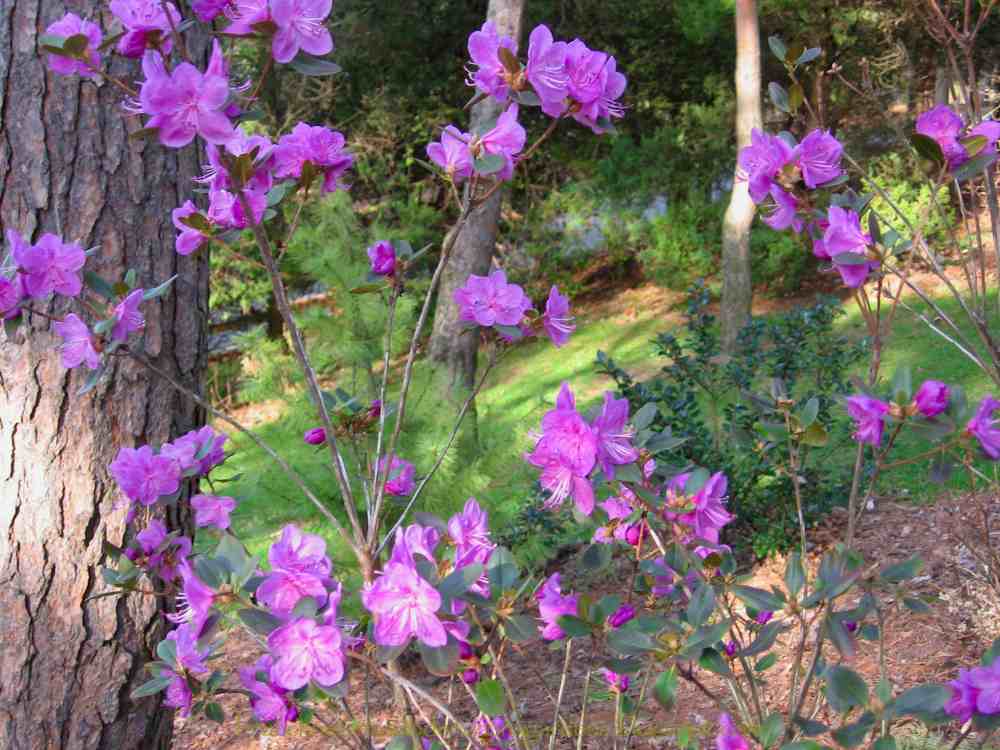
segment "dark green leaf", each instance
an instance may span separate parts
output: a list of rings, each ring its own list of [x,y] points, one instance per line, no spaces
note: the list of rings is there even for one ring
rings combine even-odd
[[[761,628],[756,637],[749,645],[740,652],[740,655],[747,657],[759,655],[770,649],[774,644],[779,634],[785,630],[786,626],[778,622],[770,622]]]
[[[803,566],[800,552],[794,551],[789,554],[785,569],[784,578],[785,584],[791,596],[795,598],[802,589],[805,582],[805,572]]]
[[[703,649],[698,662],[702,668],[714,673],[727,677],[731,676],[732,672],[727,662],[716,649],[710,647]]]
[[[578,617],[570,615],[563,615],[558,618],[557,622],[559,626],[568,637],[572,638],[589,636],[592,632],[592,628],[590,624]]]
[[[818,415],[820,403],[818,398],[814,396],[808,400],[803,407],[799,416],[800,424],[803,429],[807,428],[814,423]]]
[[[1000,638],[996,638],[993,642],[988,650],[984,652],[981,658],[981,664],[984,666],[991,666],[1000,656]]]
[[[894,716],[913,716],[919,718],[928,715],[932,715],[942,711],[952,696],[952,691],[949,687],[938,685],[929,684],[915,687],[905,691],[889,705]]]
[[[176,654],[177,642],[173,640],[164,639],[157,644],[156,650],[156,654],[159,659],[174,667],[177,665]]]
[[[457,641],[450,636],[445,646],[439,647],[430,647],[418,641],[417,647],[425,667],[432,674],[440,676],[448,676],[455,672],[459,658],[459,650]]]
[[[832,732],[831,735],[838,745],[848,748],[852,748],[856,747],[862,743],[870,730],[874,727],[876,720],[875,715],[871,712],[865,712],[858,720],[850,724],[845,725]]]
[[[694,628],[700,627],[707,621],[714,611],[716,606],[716,597],[713,587],[707,583],[702,583],[692,594],[686,610],[686,620]]]
[[[651,636],[639,630],[635,627],[624,626],[608,634],[607,644],[610,649],[619,654],[626,656],[636,656],[644,654],[654,649],[656,645]]]
[[[736,585],[731,588],[733,594],[749,607],[759,611],[777,611],[784,608],[785,602],[775,594],[764,590],[752,587],[740,585]]]
[[[282,621],[278,618],[264,611],[256,609],[243,609],[238,612],[239,619],[254,632],[260,635],[266,636],[281,625]]]
[[[116,298],[113,287],[110,283],[92,271],[84,270],[83,275],[83,280],[87,287],[105,299],[110,301]]]
[[[897,750],[897,745],[895,739],[891,736],[885,736],[883,737],[879,737],[875,742],[873,746],[873,750]]]
[[[215,702],[210,702],[205,705],[204,710],[205,715],[209,720],[222,724],[225,719],[224,713],[221,705]]]
[[[332,61],[312,56],[300,51],[298,55],[289,63],[293,69],[302,74],[308,76],[328,76],[337,74],[341,72],[341,67]]]
[[[131,694],[132,699],[137,699],[156,694],[166,689],[172,682],[173,677],[154,677],[137,688]]]
[[[506,637],[515,643],[520,643],[531,640],[538,636],[538,627],[534,619],[525,615],[516,615],[504,621],[502,625]]]
[[[779,83],[771,81],[768,85],[768,92],[770,99],[776,108],[786,113],[791,113],[788,92]]]
[[[493,717],[499,716],[505,713],[507,704],[505,695],[502,686],[498,681],[491,679],[483,679],[476,685],[476,701],[480,711],[488,716]]]
[[[891,566],[883,570],[880,574],[881,579],[890,583],[901,583],[916,577],[919,573],[923,566],[923,560],[918,556],[914,556],[903,562]]]
[[[796,61],[797,65],[802,65],[812,61],[819,57],[822,53],[822,48],[816,47],[809,48],[802,52]]]
[[[801,717],[795,719],[795,724],[805,737],[819,736],[829,731],[829,727],[822,723],[817,721]]]
[[[519,570],[510,551],[503,547],[497,547],[493,552],[487,565],[487,575],[491,585],[491,589],[494,596],[505,590],[516,588],[519,575]]]
[[[649,426],[658,414],[660,410],[656,402],[648,402],[633,415],[632,423],[637,431],[644,429]]]
[[[930,161],[936,165],[941,165],[945,163],[944,155],[937,141],[923,134],[915,133],[910,136],[911,144],[921,157]]]
[[[498,173],[502,171],[506,165],[506,161],[502,155],[496,154],[486,154],[475,160],[473,167],[477,173],[484,176]]]
[[[678,680],[676,669],[672,667],[659,675],[654,684],[654,696],[658,703],[666,710],[671,710],[676,703]]]
[[[776,664],[778,657],[776,653],[772,652],[763,657],[754,664],[754,671],[760,673],[765,671]]]
[[[841,665],[835,665],[828,668],[826,672],[826,693],[831,706],[840,713],[844,713],[851,708],[868,705],[868,688],[863,679],[854,671]]]
[[[166,294],[175,280],[177,279],[177,275],[175,275],[153,289],[145,290],[143,294],[143,300],[148,301],[152,299],[160,297]]]
[[[709,470],[699,467],[690,472],[689,476],[685,483],[684,489],[684,493],[689,496],[693,496],[705,486],[711,477]]]
[[[451,573],[438,584],[437,589],[442,596],[450,599],[455,598],[464,593],[482,576],[484,568],[481,564],[475,563],[459,568]]]
[[[917,614],[925,614],[931,611],[931,607],[921,599],[913,597],[903,597],[903,603],[906,608]]]
[[[776,744],[781,738],[784,733],[784,720],[780,713],[772,713],[762,722],[757,733],[757,738],[764,749],[769,748]]]
[[[992,151],[988,153],[983,153],[978,155],[964,163],[954,171],[953,176],[955,180],[962,182],[980,175],[997,160],[997,153]]]
[[[781,62],[785,62],[787,53],[787,48],[779,36],[773,35],[768,38],[768,43],[770,48],[773,53]]]
[[[815,447],[823,447],[827,445],[829,437],[827,431],[820,422],[813,422],[804,432],[800,437],[800,442],[804,445]]]

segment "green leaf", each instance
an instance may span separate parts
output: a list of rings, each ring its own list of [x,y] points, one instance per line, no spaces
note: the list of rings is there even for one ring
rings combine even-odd
[[[768,37],[768,45],[772,52],[781,62],[785,62],[787,53],[787,48],[779,36],[773,35]]]
[[[279,627],[283,623],[280,619],[262,610],[254,609],[240,609],[237,614],[242,622],[255,633],[266,636]]]
[[[929,684],[915,687],[905,691],[894,700],[887,708],[896,716],[912,716],[918,718],[940,712],[951,699],[952,692],[949,687],[938,685]]]
[[[502,626],[504,633],[509,640],[515,643],[520,643],[532,640],[538,636],[538,627],[534,619],[525,615],[516,615],[502,622]]]
[[[702,652],[698,660],[699,665],[706,670],[725,677],[732,677],[732,672],[727,662],[715,648],[707,647]]]
[[[92,271],[88,270],[84,270],[83,275],[83,280],[86,286],[103,298],[110,301],[116,298],[113,287],[110,283]]]
[[[510,551],[503,547],[497,547],[493,552],[487,565],[487,575],[490,582],[492,592],[495,597],[505,590],[516,588],[518,582],[519,570]]]
[[[493,328],[505,338],[510,340],[512,342],[517,342],[524,338],[524,333],[520,327],[516,326],[498,324],[494,324]]]
[[[89,372],[87,379],[77,392],[76,396],[82,396],[94,388],[101,380],[105,373],[105,367],[100,367]]]
[[[557,622],[559,626],[568,637],[572,638],[589,636],[592,632],[592,628],[590,624],[578,617],[570,615],[563,615],[558,618]]]
[[[765,671],[776,664],[778,657],[776,653],[772,652],[763,657],[754,664],[754,671],[760,673]]]
[[[292,613],[295,618],[315,618],[318,612],[318,606],[314,596],[302,596],[295,605]]]
[[[854,707],[866,706],[869,698],[868,688],[862,677],[852,670],[841,665],[835,665],[828,668],[826,672],[826,693],[829,701],[834,710],[843,713]]]
[[[481,712],[491,717],[499,716],[505,713],[507,707],[505,694],[501,685],[497,680],[491,679],[484,679],[477,684],[475,692],[477,704]]]
[[[204,708],[204,715],[210,720],[221,724],[226,719],[221,705],[215,702],[208,702]]]
[[[923,566],[923,560],[918,556],[913,556],[905,561],[891,566],[883,570],[880,574],[880,578],[884,581],[891,583],[901,583],[905,581],[910,580],[918,575]]]
[[[784,573],[784,579],[786,587],[794,599],[802,589],[805,583],[805,573],[800,552],[794,551],[789,554]]]
[[[758,611],[777,611],[783,609],[785,605],[785,601],[773,593],[760,589],[752,587],[740,585],[736,585],[731,588],[732,593],[746,605]]]
[[[528,107],[537,107],[541,106],[541,100],[535,92],[529,90],[525,90],[517,93],[516,97],[520,105]]]
[[[702,583],[692,594],[686,610],[686,620],[693,628],[697,628],[705,624],[716,608],[716,596],[713,587],[707,583]]]
[[[173,677],[155,677],[136,688],[131,694],[132,699],[137,699],[150,696],[158,693],[166,689],[172,683]]]
[[[451,636],[445,646],[439,647],[429,647],[418,640],[417,647],[425,667],[432,674],[439,676],[448,676],[454,673],[457,667],[459,658],[459,650],[457,641]]]
[[[176,654],[177,643],[173,640],[164,639],[157,644],[156,649],[156,654],[159,659],[165,662],[173,667],[177,667]]]
[[[779,741],[784,733],[784,720],[780,713],[772,713],[762,722],[757,733],[757,737],[760,743],[765,749],[771,747]]]
[[[165,295],[173,283],[179,276],[175,275],[174,276],[153,289],[145,290],[143,294],[143,300],[148,301]]]
[[[634,627],[629,627],[633,623],[629,624],[609,633],[607,639],[607,645],[612,651],[625,656],[639,656],[655,649],[656,644],[650,635],[643,632]]]
[[[897,750],[897,744],[895,740],[892,736],[885,736],[877,739],[873,746],[873,750]]]
[[[393,737],[385,747],[384,750],[414,750],[412,739],[409,736],[400,736]]]
[[[740,655],[746,657],[755,656],[763,653],[770,649],[774,644],[779,634],[787,628],[780,622],[770,622],[761,628],[756,637],[749,645],[740,652]]]
[[[913,597],[904,597],[903,602],[904,606],[911,611],[917,614],[925,614],[931,611],[931,607],[921,599]]]
[[[912,396],[912,373],[909,365],[904,364],[897,367],[892,380],[892,391],[896,404],[908,404]]]
[[[838,745],[848,748],[853,748],[861,744],[876,722],[875,715],[871,712],[865,712],[858,720],[850,724],[845,725],[832,732],[831,735]]]
[[[442,580],[437,587],[438,592],[444,597],[451,599],[455,598],[464,593],[482,576],[484,569],[483,565],[476,563],[460,567]]]
[[[783,112],[787,113],[791,113],[790,103],[788,93],[779,83],[771,81],[768,85],[768,93],[773,105]]]
[[[993,642],[988,650],[984,652],[981,658],[981,664],[987,667],[992,666],[1000,655],[1000,638],[996,638]]]
[[[962,182],[977,176],[979,176],[997,160],[998,156],[996,152],[989,152],[980,154],[962,164],[954,171],[953,176],[955,180]]]
[[[642,430],[649,426],[659,413],[659,408],[657,403],[653,402],[648,402],[633,415],[632,423],[636,431]]]
[[[822,48],[818,47],[812,47],[814,48],[809,48],[802,52],[796,61],[796,64],[801,65],[808,63],[819,57],[822,53]]]
[[[300,51],[289,63],[292,68],[298,72],[304,75],[313,77],[318,76],[328,76],[337,74],[341,72],[342,68],[332,61],[312,56]]]
[[[486,154],[475,160],[473,167],[478,174],[486,176],[498,173],[503,170],[506,164],[504,157],[498,154]]]
[[[692,496],[702,489],[709,480],[711,476],[708,470],[699,466],[691,472],[685,483],[684,490],[685,495]]]
[[[827,445],[829,437],[827,431],[820,422],[813,422],[804,432],[800,437],[800,442],[804,445],[815,447],[823,447]]]
[[[807,428],[815,422],[818,415],[820,403],[818,398],[814,396],[808,400],[803,407],[799,416],[800,424],[803,429]]]
[[[940,146],[937,141],[923,134],[915,133],[910,136],[910,143],[921,157],[930,161],[936,165],[943,165],[945,161],[944,155]]]
[[[853,636],[847,629],[844,624],[844,618],[838,615],[826,617],[822,625],[824,634],[833,644],[843,658],[850,659],[854,657],[856,653],[856,648]]]
[[[809,737],[818,736],[824,734],[829,731],[829,727],[821,722],[802,717],[798,717],[794,722],[804,736]]]
[[[673,667],[661,673],[657,678],[653,686],[654,696],[656,700],[662,708],[669,711],[675,706],[678,686],[678,677],[676,672],[676,668]]]

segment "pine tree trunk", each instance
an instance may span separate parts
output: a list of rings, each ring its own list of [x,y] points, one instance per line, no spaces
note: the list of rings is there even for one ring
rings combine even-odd
[[[107,590],[98,572],[105,542],[123,544],[126,509],[106,468],[121,445],[162,442],[201,423],[203,416],[190,402],[128,360],[116,359],[108,379],[84,396],[76,395],[87,374],[62,369],[50,321],[34,314],[27,319],[30,335],[0,341],[0,747],[11,750],[86,749],[142,750],[169,746],[173,716],[154,697],[132,702],[130,692],[149,677],[143,668],[163,630],[162,603],[141,597],[87,599]],[[142,284],[150,287],[178,274],[172,294],[142,306],[147,322],[142,345],[157,365],[197,390],[205,367],[207,304],[207,255],[177,256],[169,212],[186,198],[199,161],[192,146],[180,153],[127,137],[140,123],[122,116],[121,94],[114,86],[47,74],[37,36],[68,9],[56,0],[5,0],[0,6],[0,224],[33,239],[46,230],[100,251],[86,265],[112,281],[134,267]],[[71,10],[100,24],[105,3],[99,0],[77,0]],[[120,78],[135,79],[140,66],[116,57],[113,69]],[[38,308],[60,317],[71,309],[64,300]],[[187,520],[173,511],[167,521],[172,528],[186,528]],[[200,51],[203,65],[204,40],[188,39],[189,49]],[[141,513],[134,524],[141,529],[146,520]]]
[[[723,285],[721,318],[723,351],[730,352],[734,350],[738,333],[751,317],[752,285],[750,254],[750,231],[756,209],[749,195],[747,182],[736,179],[734,183],[729,205],[724,218],[722,250]],[[736,130],[738,149],[748,145],[752,128],[762,128],[760,95],[761,89],[761,62],[756,0],[736,0],[736,39],[737,43],[736,84],[737,107]]]
[[[446,393],[452,400],[461,401],[474,386],[477,367],[479,336],[475,331],[469,331],[459,319],[459,311],[453,300],[454,291],[464,285],[470,274],[486,275],[490,269],[497,236],[498,224],[504,191],[500,189],[486,202],[472,212],[454,246],[451,257],[442,276],[429,350],[431,359],[441,365],[443,384]],[[488,19],[493,20],[500,34],[520,39],[524,0],[489,0]],[[471,127],[473,131],[500,115],[502,107],[491,98],[478,103],[472,108]],[[466,419],[474,425],[475,413],[471,410]]]

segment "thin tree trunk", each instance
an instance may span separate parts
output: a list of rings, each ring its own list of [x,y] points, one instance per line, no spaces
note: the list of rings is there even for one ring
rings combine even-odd
[[[498,224],[504,191],[500,189],[484,204],[472,212],[453,248],[452,255],[442,277],[429,349],[431,359],[439,364],[443,387],[450,400],[460,403],[474,386],[477,367],[479,337],[475,331],[469,331],[459,319],[457,306],[452,302],[454,291],[464,285],[470,274],[486,275],[490,269],[497,236]],[[488,19],[493,20],[500,34],[520,39],[523,12],[525,0],[489,0]],[[499,116],[502,110],[500,105],[491,98],[480,102],[472,108],[471,127],[473,131]],[[466,418],[467,428],[475,432],[475,410],[471,409]]]
[[[128,535],[121,497],[106,468],[121,445],[162,442],[201,423],[203,415],[189,402],[127,360],[116,360],[107,379],[83,397],[76,395],[87,374],[62,368],[50,320],[30,315],[28,336],[0,340],[0,747],[12,750],[91,749],[144,750],[169,746],[173,715],[154,697],[133,702],[129,693],[150,675],[142,668],[163,631],[163,602],[140,597],[87,599],[108,590],[97,571],[106,541],[120,546]],[[193,147],[179,152],[127,137],[140,123],[122,116],[120,93],[112,86],[48,74],[38,46],[38,34],[68,9],[58,0],[5,0],[0,6],[0,224],[35,239],[46,230],[100,251],[86,265],[108,279],[121,279],[128,267],[137,269],[141,283],[149,287],[179,274],[171,295],[142,305],[147,320],[143,348],[159,367],[199,389],[205,364],[207,307],[207,256],[204,251],[184,259],[174,251],[170,211],[187,197],[199,163]],[[99,23],[106,4],[99,0],[77,0],[71,10]],[[117,57],[113,69],[119,77],[136,78],[140,66]],[[165,518],[170,527],[186,529],[189,522],[174,510]],[[59,317],[71,309],[65,301],[52,302],[44,310]],[[188,47],[204,61],[204,40],[188,38]],[[142,528],[149,516],[140,512],[134,526]]]
[[[749,195],[747,182],[735,179],[723,226],[722,261],[723,283],[721,320],[723,349],[728,353],[734,350],[738,333],[751,317],[752,285],[750,255],[750,231],[756,209]],[[737,43],[736,86],[737,105],[736,132],[738,148],[749,145],[751,129],[762,127],[760,95],[761,89],[761,62],[756,0],[736,0],[736,39]]]

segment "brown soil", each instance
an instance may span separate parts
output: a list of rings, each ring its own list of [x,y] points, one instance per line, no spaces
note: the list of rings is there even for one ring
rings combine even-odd
[[[959,549],[946,541],[950,521],[960,510],[960,504],[944,501],[936,507],[886,504],[864,517],[859,532],[859,548],[869,563],[884,566],[918,554],[926,561],[915,588],[920,596],[938,599],[930,614],[918,616],[906,611],[889,613],[886,623],[887,671],[897,692],[922,682],[952,679],[959,666],[973,663],[1000,630],[994,608],[985,610],[982,601],[995,601],[996,596],[971,577]],[[221,727],[203,719],[177,720],[174,747],[196,750],[248,750],[252,748],[316,750],[344,745],[301,724],[291,725],[285,738],[278,737],[274,729],[252,724],[245,699],[231,694],[222,701],[229,720]],[[564,653],[537,641],[511,651],[504,658],[505,675],[516,685],[522,722],[547,738],[552,718],[551,697],[557,692]],[[714,732],[718,711],[713,702],[690,684],[682,681],[676,707],[667,713],[647,695],[630,747],[642,750],[676,747],[676,731],[686,726],[704,747]],[[587,706],[587,725],[593,728],[582,746],[595,750],[611,747],[607,732],[614,711],[601,678],[594,676]],[[766,702],[776,709],[782,706],[798,631],[792,630],[778,640],[779,662],[769,670],[763,691]],[[432,679],[415,664],[403,673],[447,703],[449,690],[455,690],[450,705],[458,718],[468,721],[476,714],[471,699],[459,686]],[[375,735],[387,739],[400,724],[388,684],[377,683],[371,691],[371,714]],[[579,642],[580,656],[573,658],[563,704],[566,721],[575,729],[579,719],[588,661]],[[252,640],[233,631],[221,664],[228,670],[252,662],[261,651]],[[863,640],[850,665],[874,685],[878,678],[877,648]],[[598,592],[621,592],[626,588],[632,564],[618,559],[611,574],[602,574]],[[755,568],[751,585],[766,587],[780,582],[785,563],[777,558]],[[810,562],[817,565],[819,555],[843,534],[838,515],[813,535],[818,547]],[[351,676],[350,704],[356,716],[364,716],[363,673],[356,668]],[[568,562],[564,583],[579,588],[594,588],[572,574],[577,565]],[[710,674],[702,680],[708,690],[723,696],[723,683]],[[555,745],[563,750],[575,745],[562,738]],[[629,694],[638,698],[639,685],[635,683]],[[831,660],[839,658],[832,652],[825,655]],[[817,720],[833,719],[820,713]]]

